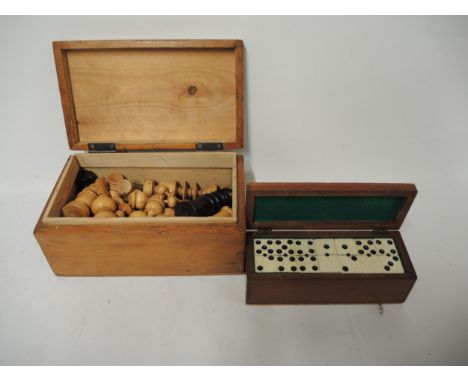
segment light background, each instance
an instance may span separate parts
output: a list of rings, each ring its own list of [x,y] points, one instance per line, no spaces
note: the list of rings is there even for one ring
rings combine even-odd
[[[468,264],[467,255],[468,175],[468,17],[84,17],[4,18],[0,18],[0,180],[0,364],[468,364]],[[376,305],[264,307],[245,306],[245,276],[183,277],[55,278],[32,235],[33,227],[70,152],[67,143],[51,46],[53,40],[82,39],[138,39],[143,38],[243,38],[246,50],[246,142],[244,150],[248,180],[266,181],[415,182],[420,192],[401,230],[419,278],[405,304],[385,306],[381,315]]]

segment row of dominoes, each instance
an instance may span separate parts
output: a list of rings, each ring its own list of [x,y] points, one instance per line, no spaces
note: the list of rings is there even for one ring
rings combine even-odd
[[[280,238],[255,239],[254,245],[255,263],[255,271],[261,273],[279,273],[283,272],[304,273],[405,273],[394,240],[387,238],[318,238],[296,239]]]

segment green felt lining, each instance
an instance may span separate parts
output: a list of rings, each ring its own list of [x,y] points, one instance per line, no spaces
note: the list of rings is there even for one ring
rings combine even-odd
[[[395,221],[399,211],[405,199],[404,197],[394,196],[377,196],[373,197],[367,196],[279,196],[256,196],[254,206],[254,222],[288,221],[376,221]]]

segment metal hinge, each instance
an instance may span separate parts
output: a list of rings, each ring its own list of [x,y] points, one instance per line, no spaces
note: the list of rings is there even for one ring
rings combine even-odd
[[[117,152],[116,145],[115,143],[89,143],[88,146],[88,152],[91,153],[113,153]]]
[[[199,151],[219,151],[224,149],[224,147],[223,143],[215,142],[198,142],[200,143],[196,143],[196,150]]]
[[[259,228],[257,232],[263,234],[268,234],[272,233],[272,228]]]

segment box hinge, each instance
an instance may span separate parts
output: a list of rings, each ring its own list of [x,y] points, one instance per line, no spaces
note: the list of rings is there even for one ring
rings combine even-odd
[[[224,144],[220,142],[198,142],[200,143],[196,143],[196,150],[199,151],[219,151],[224,149]]]
[[[268,234],[272,233],[272,228],[260,228],[256,231],[259,233],[264,234]]]
[[[116,145],[115,143],[89,143],[88,146],[88,152],[91,153],[113,153],[117,152]]]

